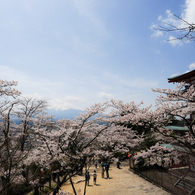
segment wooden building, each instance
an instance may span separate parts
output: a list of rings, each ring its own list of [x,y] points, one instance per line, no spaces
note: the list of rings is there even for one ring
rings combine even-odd
[[[176,83],[185,82],[186,84],[185,88],[188,89],[192,84],[195,88],[195,70],[188,72],[174,77],[168,78],[168,82],[171,83]],[[190,115],[190,119],[188,120],[192,121],[195,117],[195,112]],[[185,89],[184,90],[185,92]]]
[[[168,82],[171,83],[177,83],[184,82],[189,85],[194,85],[195,87],[195,70],[188,72],[181,75],[176,76],[174,77],[168,78]]]

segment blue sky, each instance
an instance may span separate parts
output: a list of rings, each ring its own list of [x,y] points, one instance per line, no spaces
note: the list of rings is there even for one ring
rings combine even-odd
[[[176,34],[164,33],[152,30],[152,26],[160,24],[163,21],[174,22],[171,12],[181,16],[189,21],[195,22],[195,0],[171,0],[167,1],[161,0],[61,0],[7,0],[9,1],[0,0],[0,79],[13,80],[18,81],[17,89],[21,91],[24,96],[47,99],[51,108],[60,109],[64,110],[69,108],[84,109],[95,103],[102,102],[112,99],[119,100],[126,102],[134,101],[138,103],[143,100],[145,106],[155,103],[156,94],[151,91],[151,88],[173,88],[174,84],[168,84],[167,78],[172,75],[184,73],[195,68],[194,42],[178,41],[167,41],[172,37],[177,36]]]

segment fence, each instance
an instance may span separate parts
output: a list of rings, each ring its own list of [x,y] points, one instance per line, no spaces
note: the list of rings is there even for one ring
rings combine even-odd
[[[173,194],[180,195],[185,195],[189,194],[190,195],[194,195],[195,193],[195,184],[194,186],[195,180],[195,176],[191,173],[186,168],[172,169],[164,169],[160,168],[156,169],[152,168],[154,169],[138,170],[136,170],[136,173],[140,175],[146,179],[165,189]]]

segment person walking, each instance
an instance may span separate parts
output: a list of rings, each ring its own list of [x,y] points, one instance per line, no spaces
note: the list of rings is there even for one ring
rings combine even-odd
[[[93,176],[93,181],[94,185],[96,185],[97,175],[98,175],[94,169]]]
[[[90,175],[88,171],[86,174],[86,184],[89,186]]]
[[[99,161],[95,160],[95,168],[97,169],[98,162]]]
[[[120,169],[120,165],[121,163],[119,159],[117,161],[117,168]]]
[[[172,157],[171,162],[172,167],[174,167],[174,159]]]
[[[164,165],[165,161],[166,160],[162,159],[161,164],[162,168],[164,168]]]

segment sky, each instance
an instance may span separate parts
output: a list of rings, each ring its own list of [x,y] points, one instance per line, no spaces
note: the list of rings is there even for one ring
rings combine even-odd
[[[190,22],[195,22],[195,0],[157,0],[48,0],[0,0],[0,79],[11,81],[11,80],[18,81],[17,89],[22,92],[22,96],[40,99],[47,99],[50,108],[63,110],[72,108],[82,110],[96,103],[101,103],[111,99],[118,100],[122,100],[124,103],[134,101],[138,104],[143,101],[145,106],[155,103],[155,99],[158,94],[152,92],[151,88],[174,88],[176,85],[168,83],[167,78],[177,75],[182,74],[195,68],[195,42],[183,41],[171,41],[177,34],[158,31],[153,29],[154,26],[159,25],[163,22],[180,25],[179,21],[175,21],[172,13],[182,17]]]

